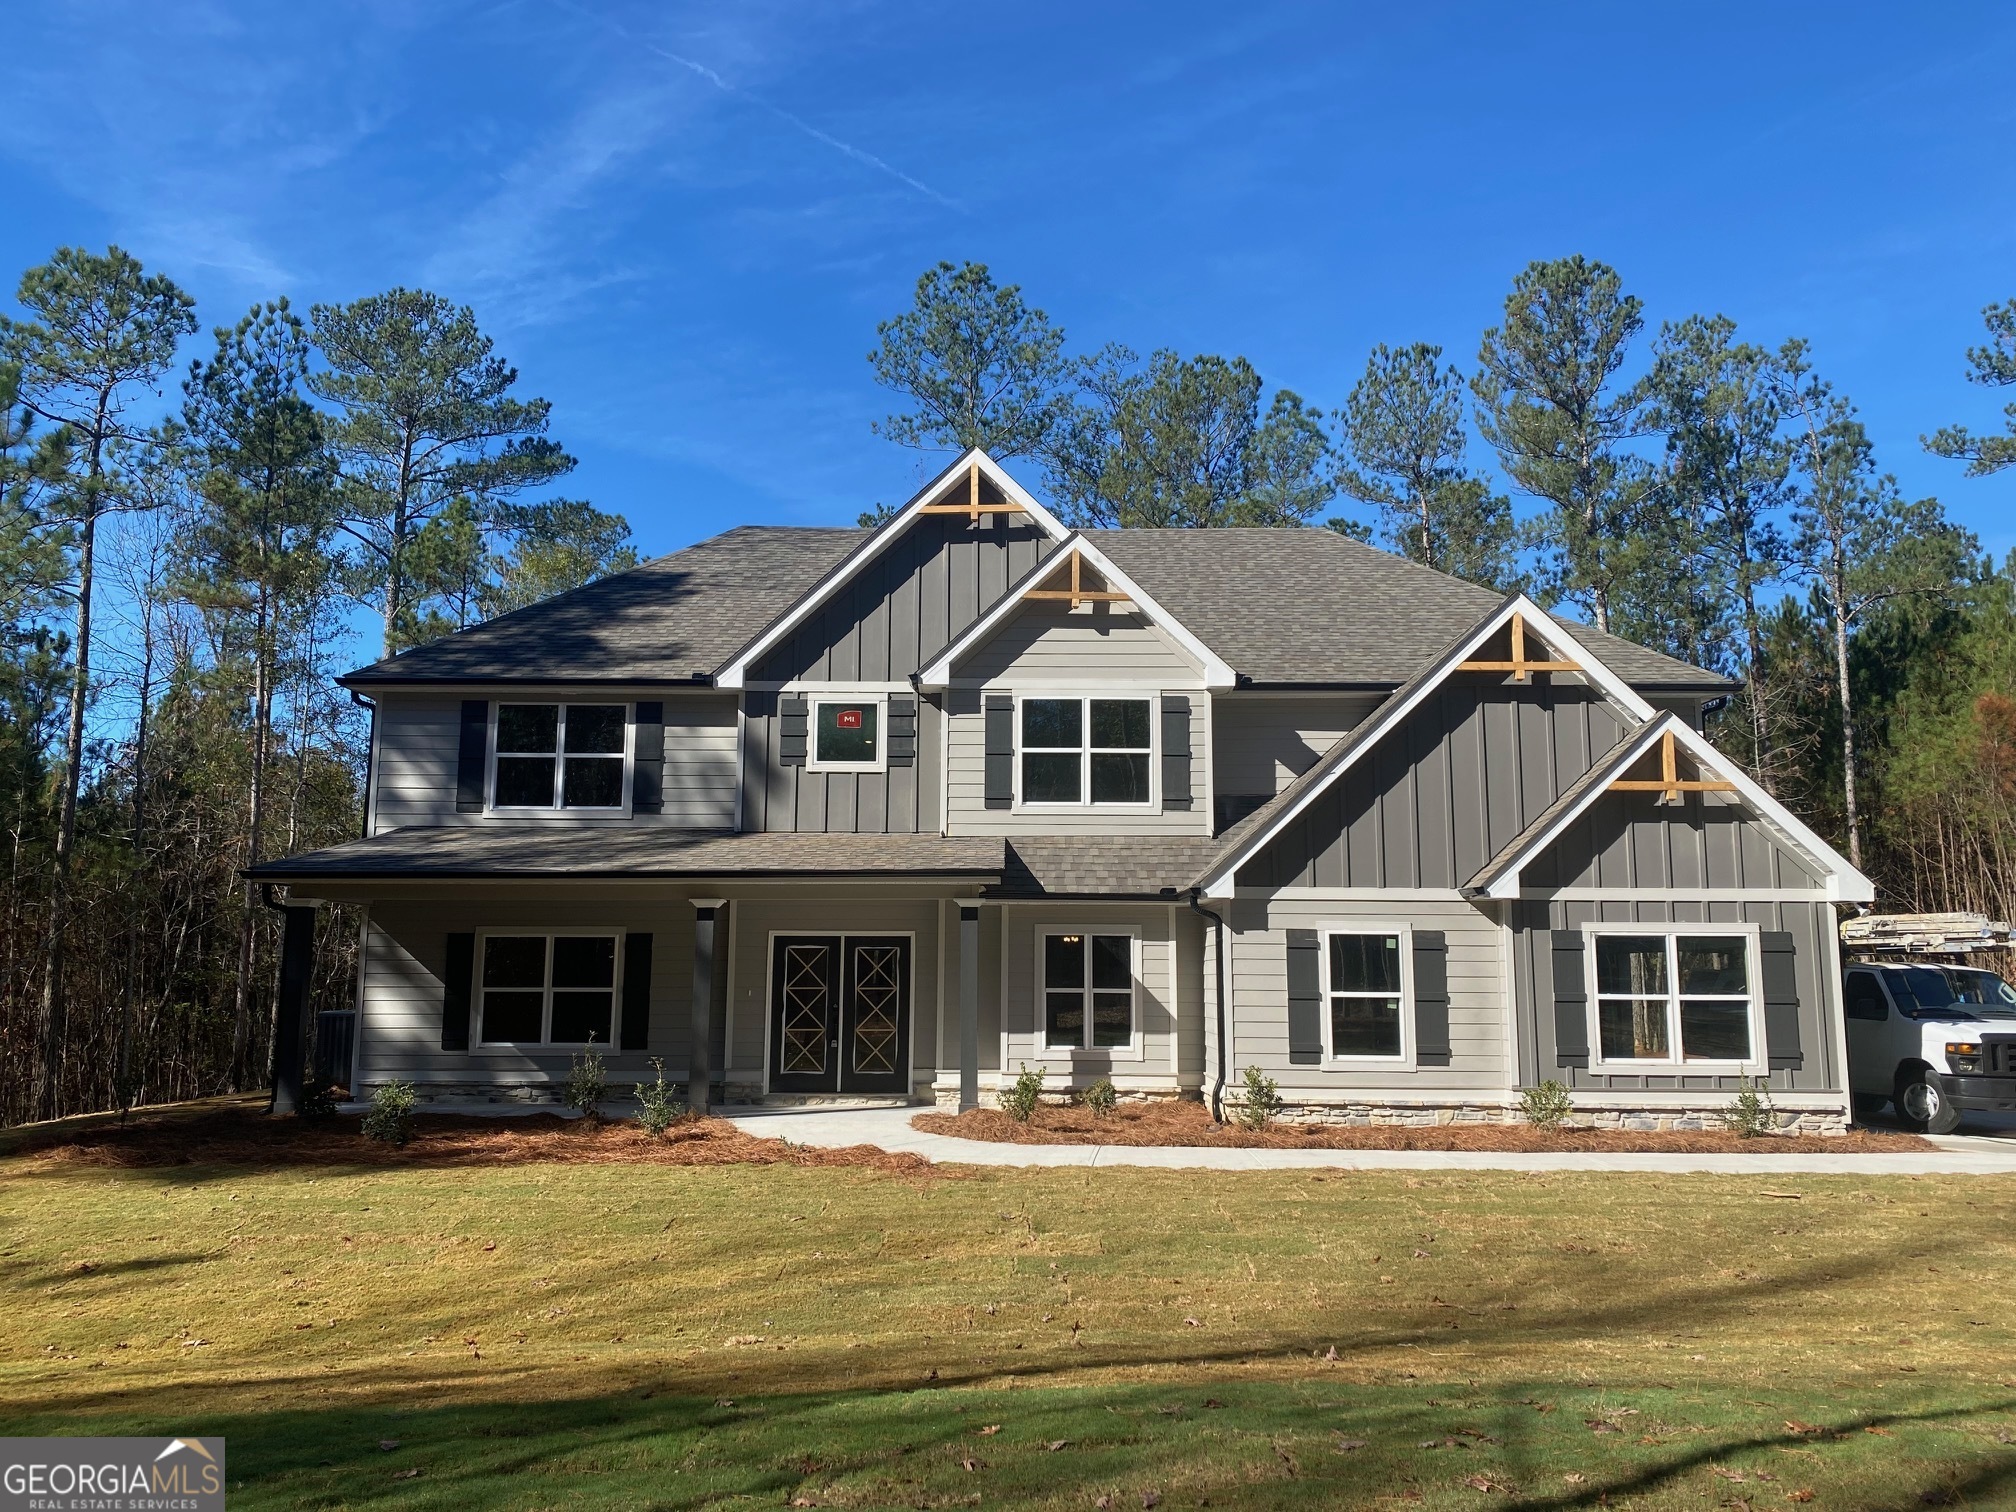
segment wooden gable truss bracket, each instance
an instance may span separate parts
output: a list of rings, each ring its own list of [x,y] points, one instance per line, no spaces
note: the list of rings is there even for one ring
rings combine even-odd
[[[1616,779],[1608,785],[1610,791],[1641,792],[1660,792],[1664,802],[1677,802],[1684,792],[1737,792],[1735,784],[1720,780],[1682,780],[1677,775],[1676,744],[1674,734],[1669,730],[1663,734],[1660,742],[1661,776],[1656,779]]]
[[[970,465],[968,498],[965,503],[934,503],[921,506],[917,513],[928,515],[967,514],[971,522],[977,524],[983,514],[1016,514],[1027,513],[1022,505],[1011,502],[983,503],[980,498],[980,468],[977,460]]]
[[[1517,682],[1525,683],[1533,672],[1579,672],[1583,670],[1579,664],[1563,660],[1532,660],[1527,657],[1526,626],[1523,614],[1516,612],[1510,618],[1511,660],[1468,660],[1458,664],[1456,671],[1503,673],[1511,673]]]
[[[1086,589],[1083,585],[1083,561],[1081,553],[1074,549],[1069,555],[1070,588],[1032,589],[1023,596],[1027,599],[1039,600],[1067,601],[1074,609],[1085,603],[1123,603],[1131,601],[1126,593],[1107,590]]]

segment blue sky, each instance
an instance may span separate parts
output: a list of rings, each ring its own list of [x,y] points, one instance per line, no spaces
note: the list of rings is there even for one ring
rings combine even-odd
[[[0,114],[0,288],[60,243],[121,244],[196,293],[207,328],[281,292],[303,307],[407,283],[467,301],[555,414],[555,435],[582,459],[568,490],[628,516],[647,551],[669,550],[739,522],[849,523],[864,506],[903,497],[935,464],[869,434],[889,405],[864,363],[877,320],[904,308],[918,272],[939,258],[982,260],[1029,292],[1085,350],[1107,341],[1249,356],[1266,379],[1334,409],[1377,341],[1436,340],[1465,368],[1525,262],[1578,251],[1614,264],[1657,321],[1719,310],[1757,341],[1806,336],[1819,369],[1860,404],[1886,465],[1912,494],[1935,493],[1998,554],[2016,547],[2015,477],[1973,481],[1919,451],[1917,435],[1952,419],[1995,426],[2002,400],[1961,377],[1983,304],[2016,296],[2011,10],[1989,5],[1408,6],[756,3],[711,7],[576,0],[473,4],[53,3],[10,15],[7,102]]]

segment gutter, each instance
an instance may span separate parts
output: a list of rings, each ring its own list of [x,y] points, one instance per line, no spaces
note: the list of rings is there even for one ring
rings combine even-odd
[[[1223,1123],[1223,1092],[1229,1076],[1228,1063],[1226,1013],[1226,971],[1225,922],[1221,915],[1203,907],[1201,903],[1202,889],[1194,886],[1187,891],[1188,906],[1197,915],[1212,922],[1216,930],[1214,956],[1216,975],[1217,1076],[1214,1086],[1211,1108],[1214,1120]]]

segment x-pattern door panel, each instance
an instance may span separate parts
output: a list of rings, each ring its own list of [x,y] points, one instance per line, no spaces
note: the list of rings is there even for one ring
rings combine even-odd
[[[771,1088],[788,1092],[907,1092],[911,948],[906,937],[834,936],[777,936],[773,944]]]

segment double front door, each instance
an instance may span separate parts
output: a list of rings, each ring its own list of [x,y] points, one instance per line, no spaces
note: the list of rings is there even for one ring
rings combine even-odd
[[[773,939],[770,1089],[787,1092],[907,1093],[910,1024],[911,942],[907,937],[853,936],[778,936]]]

